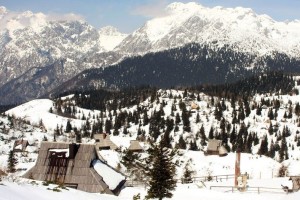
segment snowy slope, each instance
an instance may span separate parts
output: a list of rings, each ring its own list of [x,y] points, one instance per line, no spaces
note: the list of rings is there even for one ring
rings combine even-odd
[[[3,181],[3,185],[0,185],[1,200],[30,200],[32,199],[49,200],[55,199],[60,200],[69,199],[78,200],[85,199],[94,200],[98,199],[109,200],[128,200],[133,199],[133,196],[139,194],[143,198],[146,194],[146,189],[142,187],[124,188],[118,197],[109,195],[101,194],[94,194],[83,192],[77,190],[71,189],[59,189],[59,192],[54,192],[53,188],[57,187],[55,185],[45,186],[38,182],[38,183],[23,182],[15,183],[7,181]],[[263,200],[267,199],[280,200],[296,200],[300,198],[300,193],[298,192],[290,194],[286,194],[281,191],[272,193],[273,192],[265,192],[261,191],[259,195],[257,192],[234,192],[234,193],[215,190],[209,190],[209,188],[200,189],[196,184],[191,184],[183,185],[179,184],[173,194],[174,196],[170,200],[178,200],[187,199],[191,200],[206,199],[211,200],[220,199],[229,200],[252,199]],[[278,187],[286,179],[274,180],[256,180],[250,184],[252,186],[256,186],[260,184],[269,185],[275,185]],[[229,185],[225,183],[224,185]]]
[[[295,105],[299,100],[299,95],[257,95],[253,97],[257,102],[269,99],[279,99],[282,107],[278,113],[277,121],[272,121],[273,124],[278,123],[280,128],[287,126],[291,129],[291,136],[286,138],[289,144],[289,159],[280,164],[277,160],[277,156],[273,159],[263,156],[256,155],[259,145],[253,146],[253,154],[242,153],[241,158],[241,172],[249,175],[250,179],[248,183],[250,187],[269,187],[278,188],[276,193],[261,191],[261,195],[254,192],[241,193],[237,192],[231,193],[224,193],[224,189],[217,189],[209,190],[209,186],[233,186],[233,179],[227,180],[223,179],[216,182],[205,182],[206,188],[198,184],[178,185],[172,199],[179,199],[188,198],[192,200],[201,198],[212,199],[220,198],[229,199],[253,198],[262,199],[299,199],[299,193],[286,195],[281,189],[281,184],[285,182],[287,178],[277,179],[279,168],[283,165],[287,166],[289,175],[300,175],[299,162],[299,147],[296,146],[294,139],[297,134],[296,132],[299,128],[295,125],[296,117],[293,113],[292,119],[283,119],[284,111],[288,111],[290,104]],[[76,106],[77,113],[75,115],[75,119],[65,116],[57,115],[55,105],[57,102],[45,99],[32,101],[10,110],[6,113],[33,125],[18,124],[14,121],[14,129],[10,123],[10,119],[6,117],[0,117],[0,168],[5,170],[7,165],[8,152],[12,148],[13,142],[16,138],[23,138],[31,141],[35,141],[31,147],[34,151],[25,156],[20,153],[17,154],[19,162],[17,166],[18,172],[14,175],[21,175],[33,165],[37,157],[37,150],[40,142],[45,137],[49,140],[53,139],[54,129],[58,123],[64,131],[67,120],[71,121],[72,126],[76,126],[80,129],[82,124],[87,122],[82,119],[84,115],[91,124],[95,123],[102,111],[82,109]],[[105,195],[95,194],[90,194],[70,189],[69,191],[63,190],[57,193],[46,189],[47,187],[28,184],[20,182],[19,184],[4,181],[5,186],[0,185],[0,191],[4,199],[26,199],[26,191],[31,191],[31,197],[35,197],[41,199],[53,198],[60,199],[71,196],[74,199],[86,198],[91,199],[97,198],[108,199],[132,199],[132,196],[140,193],[142,197],[147,193],[144,186],[123,189],[119,197],[113,197]],[[194,172],[193,176],[196,177],[234,174],[235,153],[229,153],[227,157],[211,156],[205,156],[203,151],[180,150],[180,152],[175,158],[177,161],[177,166],[176,179],[181,180],[184,168],[189,161],[190,169]],[[208,136],[208,131],[211,126],[218,127],[220,123],[213,117],[214,107],[210,105],[211,98],[200,92],[200,101],[192,100],[199,105],[200,123],[195,123],[197,111],[193,112],[190,118],[191,126],[191,132],[184,132],[182,125],[179,125],[179,132],[171,132],[173,146],[178,140],[181,134],[186,141],[192,140],[199,129],[203,125]],[[179,94],[182,98],[184,91],[177,90],[158,90],[159,98],[151,104],[150,98],[138,104],[149,108],[148,115],[160,109],[162,101],[166,104],[163,108],[166,118],[172,116],[172,107],[175,97],[179,103]],[[268,119],[267,114],[267,109],[263,109],[260,116],[256,115],[256,110],[252,110],[250,116],[245,118],[245,123],[249,125],[249,132],[257,132],[260,137],[267,134]],[[136,138],[138,126],[131,122],[127,135],[123,134],[121,130],[119,136],[112,136],[111,139],[119,146],[123,149],[129,146],[129,141]],[[99,152],[100,154],[108,164],[115,168],[119,168],[124,174],[127,170],[120,163],[123,153],[111,150],[104,150]],[[227,110],[222,114],[228,121],[232,120],[231,114],[232,110],[230,102],[226,101]],[[65,103],[61,105],[72,104],[74,95],[71,95],[60,99]],[[57,138],[58,141],[71,141],[67,133],[63,133],[64,136]],[[121,111],[133,112],[138,108],[136,106],[126,108],[122,108]],[[48,132],[46,132],[35,126],[39,126],[40,118]],[[146,137],[149,133],[149,125],[139,127],[146,131]],[[105,121],[110,114],[107,110],[102,114]],[[268,136],[270,145],[271,140],[276,140],[275,134],[272,136]],[[190,105],[185,98],[187,109],[190,109]],[[41,192],[48,195],[44,197],[38,196]],[[95,142],[87,138],[82,142]],[[7,134],[5,130],[10,127],[12,128]],[[146,153],[141,153],[142,157],[148,156]],[[178,108],[174,114],[181,112]],[[205,146],[198,145],[199,147],[205,149]],[[49,112],[51,107],[53,113]]]
[[[299,103],[299,95],[255,95],[250,103],[250,107],[263,101],[274,100],[278,99],[281,105],[278,111],[276,119],[270,120],[268,114],[271,107],[263,108],[260,115],[257,115],[257,110],[253,109],[243,122],[247,127],[248,134],[257,134],[259,141],[257,145],[252,144],[251,149],[253,156],[246,156],[248,161],[255,160],[252,165],[245,165],[247,173],[254,177],[261,176],[258,163],[263,162],[260,157],[255,155],[259,150],[263,138],[267,135],[268,141],[268,149],[270,149],[272,144],[276,144],[280,147],[282,142],[279,138],[285,127],[289,127],[290,136],[286,137],[288,152],[288,159],[282,163],[287,166],[291,175],[296,175],[300,173],[297,167],[300,157],[299,137],[300,127],[298,127],[298,118],[295,113],[291,113],[291,117],[285,119],[284,115],[290,112],[290,106],[294,109],[296,104]],[[59,140],[68,141],[73,141],[69,133],[65,133],[67,123],[69,120],[72,126],[82,131],[86,128],[88,122],[88,127],[99,126],[100,121],[104,131],[106,121],[110,119],[110,114],[113,124],[116,119],[116,114],[124,113],[133,113],[139,108],[135,106],[119,109],[114,115],[106,109],[106,111],[90,110],[81,108],[75,105],[72,109],[75,113],[71,117],[63,113],[66,109],[66,105],[71,105],[75,102],[71,99],[75,96],[71,95],[60,99],[65,102],[62,105],[62,114],[58,114],[53,101],[45,99],[32,101],[7,111],[6,114],[29,122],[30,124],[39,127],[41,123],[48,132],[49,138],[53,139],[53,134],[57,128],[64,134]],[[181,136],[186,141],[187,149],[190,147],[190,142],[195,142],[197,146],[202,152],[187,152],[186,159],[182,160],[185,164],[190,157],[195,163],[196,169],[198,176],[204,176],[207,172],[206,170],[211,167],[215,169],[212,173],[228,173],[233,170],[233,161],[227,166],[223,166],[217,163],[210,164],[210,157],[204,158],[203,152],[207,146],[201,144],[201,138],[199,135],[199,129],[203,126],[207,139],[212,126],[214,129],[214,134],[220,133],[220,122],[214,117],[215,106],[211,105],[211,97],[207,96],[203,93],[199,93],[200,101],[194,99],[188,100],[184,100],[188,110],[192,111],[189,118],[191,131],[184,131],[182,122],[179,123],[177,132],[173,129],[170,133],[171,146],[175,147],[178,143]],[[158,90],[158,100],[151,103],[149,98],[139,104],[139,107],[147,107],[146,112],[149,118],[161,109],[161,104],[164,102],[163,110],[165,119],[174,119],[177,114],[181,117],[182,113],[179,107],[179,102],[178,97],[183,95],[184,91],[174,90]],[[141,124],[136,124],[131,122],[119,129],[116,136],[111,136],[112,141],[123,150],[129,147],[130,141],[139,138],[138,133],[139,129],[144,131],[144,137],[151,138],[150,125],[143,125],[142,121],[144,117],[144,113],[139,120]],[[264,165],[269,173],[264,173],[268,177],[276,175],[280,166],[279,161],[279,154],[276,150],[274,160],[270,159]],[[233,119],[233,109],[230,101],[225,101],[226,109],[223,114],[226,124],[231,123]],[[112,166],[117,167],[118,161],[118,154],[101,152],[103,158],[110,158],[115,157],[113,161],[108,161]],[[278,130],[271,135],[268,131],[270,124],[274,127],[278,127]],[[197,162],[199,156],[203,159],[207,159],[207,164],[203,165]],[[191,109],[191,102],[198,104],[199,110]],[[240,124],[234,124],[237,134],[241,126]],[[159,141],[165,130],[158,130],[161,132],[158,141]],[[93,142],[88,138],[82,140],[86,142]],[[92,129],[88,129],[87,135],[90,135]],[[228,132],[233,132],[233,124]],[[234,159],[234,154],[225,159],[229,158]],[[115,133],[112,125],[111,133]],[[232,143],[228,142],[229,147],[232,147]],[[239,109],[238,103],[235,110]],[[219,101],[216,97],[215,102]],[[197,123],[197,114],[199,118]],[[123,133],[126,128],[126,134]],[[52,114],[49,110],[52,109]]]
[[[181,46],[190,42],[207,43],[216,47],[220,47],[228,45],[239,51],[248,52],[254,54],[263,55],[271,53],[273,51],[283,52],[293,56],[299,57],[300,33],[300,21],[297,20],[288,22],[278,22],[266,15],[258,15],[252,9],[239,7],[233,8],[216,7],[212,8],[205,7],[199,4],[191,2],[192,3],[173,3],[167,6],[165,10],[165,15],[150,20],[142,27],[127,37],[120,45],[118,49],[123,52],[140,53],[151,51],[159,51],[165,49]]]
[[[127,37],[127,34],[120,33],[115,27],[109,26],[107,26],[100,29],[99,32],[100,38],[99,36],[100,45],[107,51],[111,51],[124,40],[125,37]]]

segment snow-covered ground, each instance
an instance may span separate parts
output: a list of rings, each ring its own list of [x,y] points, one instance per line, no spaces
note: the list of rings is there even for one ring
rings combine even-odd
[[[104,194],[92,194],[68,188],[67,189],[57,188],[61,191],[52,191],[57,186],[55,185],[44,186],[41,182],[21,181],[12,182],[4,180],[0,186],[0,200],[30,200],[34,199],[45,200],[66,200],[64,199],[80,200],[84,199],[93,200],[99,199],[106,200],[132,200],[134,195],[140,194],[142,200],[146,194],[146,189],[143,187],[130,187],[123,189],[118,197]],[[214,182],[205,183],[206,187],[199,188],[199,184],[178,184],[171,199],[176,200],[181,200],[185,199],[192,200],[206,199],[211,200],[219,199],[230,200],[250,199],[263,200],[269,199],[276,200],[298,200],[300,197],[300,192],[298,192],[287,194],[281,190],[280,183],[285,181],[285,177],[280,179],[270,179],[254,180],[249,182],[249,187],[265,187],[265,185],[271,185],[274,187],[279,188],[278,190],[269,191],[261,189],[259,195],[256,190],[241,192],[234,190],[233,194],[230,189],[223,191],[219,189],[209,188],[213,185],[231,186],[231,182],[218,183]]]
[[[269,187],[278,188],[277,193],[265,192],[258,194],[254,191],[250,193],[228,192],[214,188],[210,190],[209,186],[233,186],[232,178],[228,180],[223,179],[216,182],[205,183],[206,187],[199,188],[199,183],[184,185],[179,184],[172,199],[215,199],[219,198],[226,199],[248,199],[252,198],[263,199],[298,199],[300,194],[296,193],[287,195],[281,191],[281,184],[286,180],[277,178],[279,170],[283,165],[287,167],[289,175],[300,175],[300,151],[296,141],[299,137],[298,116],[293,112],[291,118],[284,118],[284,113],[289,113],[289,108],[294,109],[296,104],[300,102],[299,95],[256,95],[254,98],[256,103],[260,103],[262,99],[267,100],[279,99],[280,103],[277,120],[269,120],[268,113],[269,107],[262,109],[261,115],[257,115],[255,108],[243,122],[248,126],[248,133],[255,132],[261,140],[264,135],[268,135],[268,145],[278,140],[276,134],[269,135],[268,130],[270,123],[279,127],[278,135],[286,127],[290,128],[291,136],[287,137],[289,153],[289,158],[281,163],[278,160],[278,151],[274,159],[257,155],[260,144],[252,146],[252,153],[248,154],[244,153],[241,156],[241,172],[249,174],[249,187]],[[54,132],[57,127],[64,133],[55,139],[58,141],[73,142],[74,138],[65,132],[67,122],[70,121],[72,127],[81,128],[88,120],[92,126],[103,114],[103,122],[108,119],[109,111],[87,110],[74,105],[77,111],[72,118],[56,114],[54,101],[45,99],[32,101],[10,110],[6,114],[14,117],[11,119],[6,116],[0,116],[0,169],[5,171],[7,167],[8,153],[13,147],[15,139],[28,139],[27,153],[17,153],[18,162],[16,176],[20,176],[34,165],[36,160],[39,146],[42,140],[52,141]],[[203,151],[207,146],[200,146],[200,139],[194,139],[201,126],[205,127],[205,133],[207,137],[212,126],[219,130],[220,122],[215,119],[214,112],[215,106],[211,105],[211,98],[200,92],[200,100],[189,100],[181,99],[186,102],[187,109],[191,110],[191,101],[199,106],[198,110],[193,109],[190,118],[191,132],[184,132],[182,122],[178,126],[179,131],[171,131],[172,145],[175,146],[182,134],[186,142],[195,140],[202,151],[179,150],[180,154],[176,156],[177,164],[176,178],[181,180],[184,168],[188,162],[191,169],[194,177],[225,175],[234,175],[235,153],[229,153],[226,157],[212,156],[205,156]],[[133,195],[140,193],[143,199],[146,193],[145,187],[128,187],[123,189],[119,197],[96,194],[90,194],[71,189],[58,192],[47,190],[47,187],[23,183],[15,183],[4,181],[4,185],[0,185],[0,200],[5,199],[61,199],[69,198],[78,199],[132,199]],[[158,100],[152,103],[147,99],[139,105],[146,107],[149,116],[160,109],[163,100],[165,104],[163,110],[165,114],[165,119],[183,114],[178,105],[178,99],[169,98],[170,93],[174,96],[183,96],[183,91],[171,90],[160,90]],[[127,135],[122,133],[123,127],[119,129],[120,135],[111,137],[112,141],[123,150],[129,147],[130,141],[136,139],[139,125],[130,122]],[[119,169],[126,174],[126,169],[120,162],[123,154],[119,151],[103,150],[99,152],[103,159],[111,166]],[[231,123],[233,109],[229,101],[224,101],[227,109],[223,112],[223,116],[227,122]],[[134,112],[138,106],[119,109],[116,113],[125,112]],[[149,124],[139,126],[145,132],[145,136],[149,136]],[[95,142],[90,138],[83,138],[83,142],[88,143]],[[61,99],[67,101],[72,103],[72,95]],[[148,145],[147,141],[140,143],[145,149]],[[200,115],[199,123],[196,123],[196,114]],[[172,117],[172,106],[176,107]],[[143,113],[139,117],[143,121]],[[111,116],[113,122],[116,116]],[[142,153],[142,158],[148,155]],[[53,108],[53,114],[49,111]],[[237,131],[240,125],[236,125]],[[250,101],[250,105],[255,104]]]

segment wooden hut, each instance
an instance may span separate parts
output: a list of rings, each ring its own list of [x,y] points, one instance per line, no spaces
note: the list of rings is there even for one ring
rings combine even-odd
[[[27,140],[20,139],[22,140],[15,140],[13,148],[14,153],[15,152],[25,152],[26,148],[28,145],[29,144]]]
[[[222,141],[220,140],[212,139],[211,138],[208,142],[207,152],[206,150],[205,155],[213,155],[226,156],[228,153],[226,149],[222,144]]]
[[[2,176],[6,176],[7,174],[0,169],[0,178]]]
[[[291,176],[289,180],[293,181],[292,182],[293,187],[292,188],[293,191],[299,191],[300,189],[300,176]]]
[[[99,160],[96,149],[94,144],[79,144],[48,142],[42,142],[37,160],[35,166],[28,171],[24,176],[26,178],[32,178],[36,180],[46,181],[50,181],[63,184],[66,186],[93,193],[104,193],[117,195],[125,182],[125,177],[106,164]],[[97,170],[94,163],[97,163],[97,167],[101,163],[102,171]]]
[[[135,140],[131,140],[130,143],[130,145],[128,149],[129,150],[133,152],[142,152],[143,150],[142,146],[140,145],[139,141]]]
[[[118,148],[116,144],[115,144],[110,140],[110,136],[107,134],[104,133],[100,134],[95,134],[94,136],[96,147],[98,150],[102,150],[107,149],[116,150]]]
[[[191,105],[191,109],[199,109],[199,105],[195,102],[192,102]]]

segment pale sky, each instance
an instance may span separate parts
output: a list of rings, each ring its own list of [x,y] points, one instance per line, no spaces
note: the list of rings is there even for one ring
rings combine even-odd
[[[140,27],[148,20],[160,14],[167,5],[177,1],[171,0],[0,0],[0,6],[5,6],[8,10],[16,12],[21,12],[29,10],[33,12],[41,12],[47,14],[55,15],[59,16],[65,14],[73,13],[78,17],[85,20],[96,28],[100,28],[104,26],[111,25],[117,27],[122,32],[129,33]],[[278,21],[282,21],[300,19],[300,0],[195,0],[193,1],[207,7],[221,6],[226,7],[235,7],[239,6],[243,7],[252,8],[257,14],[266,14]],[[186,0],[182,0],[178,2],[191,2]]]

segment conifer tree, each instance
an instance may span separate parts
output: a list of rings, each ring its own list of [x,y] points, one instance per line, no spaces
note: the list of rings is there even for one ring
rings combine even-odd
[[[273,128],[271,121],[268,129],[269,134],[272,135],[273,135],[274,130],[273,129]]]
[[[210,129],[208,138],[211,139],[215,138],[214,137],[214,128],[212,126]]]
[[[8,168],[8,172],[12,173],[16,172],[16,165],[18,164],[18,160],[17,159],[14,151],[12,149],[9,153],[8,159],[7,164],[8,162],[7,170]]]
[[[149,187],[146,198],[157,198],[161,200],[166,197],[167,198],[171,198],[173,195],[171,191],[175,190],[176,184],[176,180],[174,179],[176,170],[175,165],[172,161],[175,154],[169,149],[162,146],[162,140],[159,145],[154,145],[148,150],[149,156],[147,160],[148,168],[147,174],[150,178],[149,183]]]
[[[275,146],[273,141],[272,139],[271,143],[268,155],[269,157],[274,158],[275,156]]]
[[[191,168],[190,165],[189,161],[188,161],[184,168],[182,180],[182,183],[190,183],[192,182],[192,178],[193,172],[190,168]]]
[[[70,120],[68,120],[66,125],[66,129],[65,132],[68,133],[72,130],[72,126],[70,122]]]
[[[181,149],[186,149],[186,142],[184,140],[182,135],[181,135],[178,142],[178,148]]]
[[[127,171],[130,175],[136,175],[136,173],[140,170],[139,167],[138,163],[140,159],[140,154],[133,152],[127,149],[123,153],[122,158],[120,162],[126,167]]]
[[[203,147],[204,146],[206,145],[206,141],[207,139],[205,134],[205,130],[203,126],[203,124],[200,129],[200,136],[201,140],[200,143]]]
[[[107,119],[106,118],[105,127],[105,132],[109,134],[110,134],[110,129],[111,131],[112,125],[111,120]]]
[[[197,145],[196,142],[197,141],[191,141],[190,144],[190,148],[188,149],[195,151],[199,150]]]
[[[175,119],[175,123],[176,125],[180,123],[181,121],[181,119],[178,112],[177,111]]]
[[[197,111],[196,119],[196,123],[199,123],[200,121],[200,117],[198,112]]]
[[[260,117],[262,109],[261,106],[258,106],[256,111],[256,115],[259,115]]]
[[[261,141],[261,145],[258,152],[259,155],[268,155],[268,139],[266,135],[265,135],[264,139]]]

